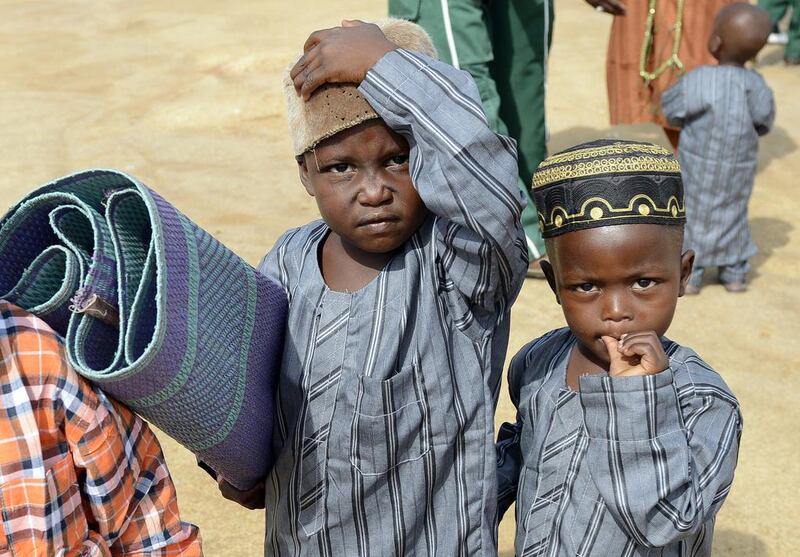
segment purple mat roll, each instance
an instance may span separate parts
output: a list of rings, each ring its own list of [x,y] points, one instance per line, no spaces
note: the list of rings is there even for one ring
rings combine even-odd
[[[114,170],[93,170],[61,178],[32,192],[0,221],[0,296],[38,315],[66,338],[69,359],[77,371],[181,443],[235,486],[244,490],[265,476],[272,465],[271,442],[274,391],[281,356],[288,297],[280,285],[262,275],[138,180]]]

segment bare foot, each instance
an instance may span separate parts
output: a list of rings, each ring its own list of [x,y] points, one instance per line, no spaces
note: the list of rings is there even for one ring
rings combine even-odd
[[[732,293],[741,293],[747,291],[747,287],[746,283],[742,282],[730,282],[726,283],[722,283],[726,291]]]

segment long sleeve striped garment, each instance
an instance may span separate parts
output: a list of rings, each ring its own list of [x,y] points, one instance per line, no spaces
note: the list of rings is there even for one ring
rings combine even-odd
[[[671,124],[682,127],[678,155],[683,175],[687,221],[685,229],[684,249],[693,249],[696,255],[695,265],[699,267],[724,266],[743,263],[756,254],[757,248],[751,237],[748,220],[748,207],[758,163],[758,137],[767,133],[775,121],[775,104],[773,94],[762,76],[753,70],[731,66],[702,66],[688,73],[662,96],[663,112]]]
[[[186,557],[203,555],[197,527],[180,521],[174,487],[158,442],[145,422],[79,377],[66,361],[62,341],[43,321],[0,299],[0,503],[2,509],[0,535],[0,557],[140,556]]]
[[[715,517],[732,484],[742,426],[739,404],[719,375],[693,351],[666,339],[662,340],[671,367],[653,376],[612,378],[603,373],[581,377],[579,393],[566,386],[566,366],[575,338],[567,328],[556,330],[527,345],[514,357],[509,372],[509,388],[518,413],[517,424],[503,424],[498,442],[499,507],[504,510],[517,498],[517,556],[710,556]]]
[[[410,145],[411,179],[432,214],[369,285],[351,294],[326,288],[317,260],[318,249],[329,230],[324,222],[315,222],[283,234],[259,269],[280,281],[289,293],[288,325],[276,406],[275,449],[278,459],[267,481],[267,524],[265,551],[268,555],[306,556],[430,555],[453,556],[496,555],[496,491],[493,418],[509,331],[509,309],[523,282],[528,260],[520,216],[523,201],[518,188],[514,142],[490,132],[480,107],[477,89],[468,75],[449,66],[399,49],[384,56],[369,72],[359,89],[388,125],[406,137]]]

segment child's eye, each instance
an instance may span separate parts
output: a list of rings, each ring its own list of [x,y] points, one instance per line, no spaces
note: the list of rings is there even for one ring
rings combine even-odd
[[[395,166],[405,165],[408,161],[408,154],[402,154],[400,155],[396,155],[389,159],[389,164]]]
[[[644,290],[650,288],[656,284],[654,280],[647,278],[639,278],[634,284],[634,288],[640,290]]]
[[[577,290],[581,292],[591,292],[597,290],[596,286],[592,283],[583,283],[577,286]]]
[[[342,173],[352,171],[352,166],[347,163],[338,163],[325,168],[329,172],[338,173]]]

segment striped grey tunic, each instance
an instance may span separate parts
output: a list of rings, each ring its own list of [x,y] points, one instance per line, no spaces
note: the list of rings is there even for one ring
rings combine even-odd
[[[353,293],[332,291],[325,284],[318,265],[318,249],[329,230],[323,221],[314,222],[282,235],[259,269],[284,284],[290,300],[286,343],[276,404],[275,448],[278,459],[267,481],[265,554],[297,556],[438,555],[494,555],[496,551],[496,473],[493,434],[493,418],[509,333],[509,309],[523,282],[528,256],[519,218],[523,202],[517,184],[514,142],[491,132],[483,116],[476,87],[468,74],[443,64],[402,50],[387,54],[369,73],[359,89],[387,124],[409,139],[411,179],[432,214],[370,284]]]
[[[569,354],[576,340],[567,327],[551,332],[527,345],[514,358],[508,375],[512,399],[518,410],[517,424],[503,424],[498,443],[499,508],[504,510],[517,499],[517,527],[516,550],[518,556],[627,556],[638,555],[683,556],[710,555],[715,515],[731,488],[742,425],[738,402],[718,374],[692,351],[664,338],[663,343],[671,368],[653,376],[613,378],[604,373],[581,377],[579,394],[566,386],[566,370]]]
[[[752,70],[730,66],[701,66],[687,74],[662,95],[662,106],[665,116],[671,124],[682,127],[678,154],[683,173],[687,219],[684,247],[696,251],[695,264],[700,267],[723,266],[744,262],[758,252],[749,232],[747,211],[757,165],[758,137],[767,133],[774,122],[775,110],[773,94],[760,74]]]

